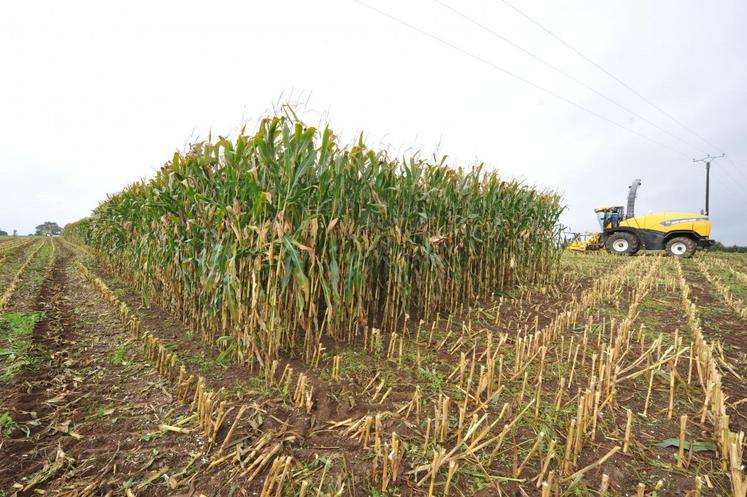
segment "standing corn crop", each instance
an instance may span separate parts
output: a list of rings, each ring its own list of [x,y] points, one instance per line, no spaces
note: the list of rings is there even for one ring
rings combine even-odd
[[[363,326],[393,329],[410,313],[425,317],[499,290],[518,281],[534,282],[553,270],[559,255],[554,243],[554,227],[562,209],[555,193],[538,191],[479,169],[462,170],[414,158],[398,161],[369,149],[361,142],[350,148],[340,148],[331,130],[308,127],[288,116],[263,119],[255,135],[197,143],[185,154],[177,154],[148,182],[138,182],[103,202],[89,218],[67,228],[66,235],[77,236],[106,255],[122,271],[130,275],[144,293],[157,298],[211,338],[224,334],[233,337],[239,361],[265,364],[282,350],[302,353],[307,361],[317,355],[322,334],[350,340]]]

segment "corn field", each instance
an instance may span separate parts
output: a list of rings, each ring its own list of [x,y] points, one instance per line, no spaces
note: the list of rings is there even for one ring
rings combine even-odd
[[[261,497],[454,497],[462,495],[524,495],[538,497],[633,495],[647,497],[670,495],[747,497],[744,424],[747,414],[744,347],[747,258],[701,253],[691,261],[649,253],[627,258],[601,253],[563,253],[554,278],[519,276],[516,269],[499,296],[459,303],[452,311],[396,319],[390,330],[359,323],[363,335],[352,341],[323,337],[310,363],[284,352],[253,369],[236,362],[237,347],[228,334],[209,342],[184,325],[183,316],[142,298],[171,302],[152,292],[164,286],[146,286],[122,256],[77,243],[74,235],[87,236],[90,220],[69,228],[65,238],[34,237],[7,249],[0,271],[0,389],[5,400],[0,417],[0,494],[99,495],[230,495],[236,487]],[[277,308],[279,326],[287,322]]]
[[[323,335],[349,341],[370,327],[392,332],[412,319],[431,319],[439,312],[450,312],[461,304],[496,294],[518,283],[539,283],[553,273],[559,259],[553,232],[562,209],[557,194],[533,189],[477,167],[465,169],[413,158],[399,160],[366,147],[361,140],[351,148],[341,147],[331,129],[316,130],[287,115],[263,120],[254,135],[242,133],[234,140],[223,138],[197,143],[184,153],[176,153],[151,180],[137,182],[100,204],[91,217],[67,227],[65,233],[96,249],[130,277],[146,299],[155,299],[212,340],[217,336],[231,336],[239,362],[264,365],[283,352],[302,355],[306,361],[318,360]]]

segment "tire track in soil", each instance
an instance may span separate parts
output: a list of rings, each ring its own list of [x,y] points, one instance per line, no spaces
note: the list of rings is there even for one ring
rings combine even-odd
[[[16,438],[11,434],[10,440],[3,440],[0,457],[8,462],[0,467],[0,490],[8,487],[23,468],[28,468],[29,460],[26,455],[34,449],[34,438],[41,427],[40,423],[51,410],[51,406],[44,401],[48,399],[48,391],[55,377],[54,371],[67,353],[61,349],[62,341],[58,335],[68,322],[68,318],[61,300],[65,285],[63,270],[67,257],[60,257],[55,261],[51,271],[45,277],[32,307],[36,310],[45,312],[43,318],[35,324],[32,335],[31,353],[37,361],[45,364],[31,370],[27,369],[6,384],[0,384],[5,401],[3,411],[8,412],[16,424],[23,424],[28,430],[28,435],[24,438]]]
[[[57,382],[60,371],[68,360],[68,352],[65,348],[65,334],[72,324],[72,318],[64,294],[66,287],[65,267],[70,257],[69,253],[61,253],[44,279],[31,308],[44,312],[44,316],[33,328],[31,351],[37,366],[25,370],[18,376],[0,386],[0,390],[5,401],[4,411],[8,412],[17,425],[24,426],[27,432],[17,429],[4,439],[0,451],[0,457],[7,462],[0,467],[0,490],[11,490],[11,485],[18,482],[21,475],[31,475],[43,466],[56,451],[53,442],[46,446],[45,439],[57,439],[45,425],[49,421],[54,409],[53,392],[59,389]],[[28,302],[14,302],[16,308],[30,306]],[[18,491],[17,495],[25,495],[23,491]]]
[[[8,384],[0,384],[0,395],[6,399],[3,412],[7,410],[18,424],[29,429],[29,436],[18,429],[0,442],[0,495],[32,495],[35,489],[46,490],[47,495],[125,495],[125,490],[130,484],[137,495],[188,495],[197,488],[208,493],[227,479],[219,472],[196,471],[204,466],[200,456],[204,440],[196,434],[161,433],[158,427],[160,423],[171,424],[190,415],[188,408],[175,402],[155,370],[142,359],[115,315],[84,281],[71,264],[73,257],[69,250],[58,245],[59,256],[41,287],[36,302],[37,308],[45,311],[44,318],[37,323],[33,333],[33,349],[40,361],[38,368],[23,373]],[[112,361],[114,350],[124,350],[126,362]],[[29,485],[36,478],[41,480],[34,486],[21,490],[12,488],[13,484]],[[154,476],[153,482],[140,488],[136,485]],[[191,462],[196,462],[189,470],[179,474]]]
[[[22,244],[11,249],[3,255],[0,255],[0,293],[4,290],[11,281],[16,272],[28,254],[30,250],[32,250],[36,242],[32,241],[27,243]]]
[[[742,320],[724,303],[716,290],[709,282],[705,280],[693,263],[683,264],[683,273],[691,289],[692,300],[698,308],[701,319],[701,326],[707,338],[720,341],[724,349],[725,359],[734,370],[743,376],[744,379],[738,378],[731,371],[722,367],[722,382],[729,397],[727,403],[728,414],[732,414],[731,426],[738,431],[747,425],[747,378],[744,377],[747,372],[747,328]]]

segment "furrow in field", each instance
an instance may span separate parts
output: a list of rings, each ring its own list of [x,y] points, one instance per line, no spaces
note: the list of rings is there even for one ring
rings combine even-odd
[[[718,341],[714,341],[704,333],[702,324],[704,316],[691,298],[692,290],[685,277],[682,265],[678,262],[676,266],[678,283],[680,288],[682,305],[685,311],[688,327],[695,341],[693,347],[698,379],[704,395],[704,399],[700,422],[709,421],[713,429],[713,437],[721,459],[721,466],[724,471],[728,471],[732,496],[741,496],[747,494],[747,478],[744,473],[743,455],[744,441],[743,420],[735,420],[730,417],[729,412],[731,408],[735,408],[738,404],[728,405],[729,395],[744,389],[742,385],[728,384],[722,372],[722,366],[731,369],[724,359],[723,349]],[[734,376],[739,374],[731,370]]]
[[[205,441],[199,434],[188,408],[178,403],[156,371],[133,350],[130,337],[113,312],[90,288],[71,262],[70,252],[61,247],[62,253],[42,286],[37,300],[44,310],[44,318],[34,327],[35,368],[26,370],[13,382],[1,385],[8,400],[8,416],[14,420],[0,451],[6,463],[0,471],[0,490],[16,491],[20,494],[43,491],[55,495],[99,495],[130,492],[139,495],[171,495],[192,485],[213,487],[212,477],[222,481],[218,471],[207,471],[199,455],[204,451]]]
[[[264,476],[273,463],[292,455],[297,459],[313,453],[307,446],[314,447],[314,439],[306,436],[313,427],[315,417],[308,410],[304,391],[313,392],[313,385],[306,384],[299,398],[297,394],[302,375],[289,370],[282,375],[278,370],[272,382],[232,363],[230,356],[213,355],[208,345],[195,343],[183,331],[183,327],[157,308],[142,309],[138,302],[128,305],[130,296],[126,287],[114,281],[112,289],[102,280],[81,265],[82,272],[88,272],[89,279],[120,313],[120,317],[127,325],[137,342],[142,342],[147,356],[155,362],[160,373],[174,385],[176,397],[190,404],[208,441],[205,457],[210,460],[211,467],[230,471],[231,478],[250,488],[260,489],[268,483],[258,476]],[[319,458],[318,450],[326,450],[320,443],[315,458]]]
[[[302,370],[314,386],[312,410],[293,403],[295,382],[267,385],[265,370],[255,372],[235,365],[221,349],[198,339],[199,331],[185,332],[183,325],[155,306],[143,307],[141,299],[122,281],[110,275],[105,280],[147,331],[158,337],[167,363],[172,352],[188,371],[199,371],[211,392],[219,391],[209,415],[215,417],[219,398],[232,408],[229,423],[238,409],[249,408],[263,418],[256,427],[242,420],[236,433],[247,444],[264,444],[262,464],[248,473],[234,469],[232,475],[257,476],[247,488],[265,489],[288,470],[297,493],[305,481],[315,486],[321,477],[336,479],[329,496],[345,485],[361,488],[363,481],[381,490],[387,483],[427,491],[431,475],[438,490],[451,477],[453,487],[466,494],[497,489],[537,488],[552,470],[558,490],[572,491],[575,485],[593,489],[600,457],[615,493],[636,493],[641,482],[650,493],[696,486],[695,474],[706,475],[715,492],[725,490],[724,473],[711,465],[714,454],[693,452],[679,469],[676,449],[652,446],[679,433],[680,414],[689,413],[688,436],[706,443],[707,427],[694,422],[702,399],[695,395],[682,316],[678,316],[676,285],[666,276],[672,272],[671,260],[642,256],[582,289],[567,308],[557,292],[548,297],[549,305],[535,305],[542,293],[525,292],[517,301],[504,304],[496,326],[493,313],[473,309],[451,320],[452,336],[443,327],[449,318],[441,320],[432,340],[428,323],[419,333],[413,328],[400,348],[397,337],[366,332],[364,345],[325,342],[318,366],[289,361],[296,373]],[[232,443],[217,467],[228,467],[235,450],[252,465],[259,459]],[[283,432],[286,442],[264,441],[259,431]],[[628,444],[624,444],[628,409],[633,423]],[[467,351],[467,362],[459,373],[459,353]],[[396,478],[384,468],[393,463],[399,464]],[[350,398],[355,405],[346,411],[339,410]],[[500,356],[504,371],[496,376]],[[510,333],[510,339],[500,340],[501,333]],[[564,447],[570,446],[570,457],[565,458]],[[400,444],[413,448],[406,455]],[[417,403],[413,398],[415,391],[422,393]],[[364,467],[352,461],[369,461]],[[535,331],[533,315],[540,321]],[[218,438],[226,436],[225,425]],[[491,367],[494,377],[485,376]]]
[[[725,388],[730,396],[727,406],[739,420],[739,425],[743,427],[747,419],[747,330],[746,321],[738,316],[734,308],[727,303],[717,288],[703,276],[702,272],[691,260],[682,264],[685,279],[691,290],[691,300],[697,307],[703,332],[709,341],[713,341],[723,375],[722,379]]]
[[[747,274],[740,271],[729,265],[714,258],[695,260],[700,272],[705,278],[718,292],[722,300],[738,315],[747,322]]]
[[[26,298],[33,298],[35,288],[40,284],[43,278],[41,274],[45,267],[47,258],[51,256],[53,249],[51,242],[41,241],[30,250],[21,263],[15,270],[10,279],[0,294],[0,313],[12,307],[22,307]]]
[[[28,243],[11,249],[4,252],[0,252],[0,294],[4,291],[14,278],[18,270],[28,256],[28,252],[33,244],[33,242],[26,242]]]

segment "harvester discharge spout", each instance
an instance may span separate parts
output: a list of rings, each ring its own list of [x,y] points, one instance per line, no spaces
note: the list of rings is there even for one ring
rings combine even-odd
[[[638,188],[642,183],[641,179],[635,179],[629,187],[626,212],[625,215],[625,219],[628,219],[634,217],[635,202]]]

